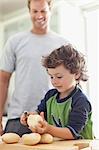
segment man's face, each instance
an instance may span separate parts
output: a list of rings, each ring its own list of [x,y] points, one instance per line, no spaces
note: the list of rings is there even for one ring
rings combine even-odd
[[[35,1],[37,0],[32,0],[30,4],[30,14],[33,25],[33,30],[37,32],[41,31],[39,30],[43,31],[41,30],[46,30],[48,26],[49,22],[50,10],[48,3],[44,0],[37,1],[39,0]]]

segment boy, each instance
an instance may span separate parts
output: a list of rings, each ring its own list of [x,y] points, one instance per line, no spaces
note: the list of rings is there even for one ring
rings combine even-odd
[[[34,129],[30,128],[33,132],[37,132],[41,134],[45,133],[49,133],[53,136],[58,137],[65,139],[78,139],[82,138],[87,139],[93,139],[92,124],[91,118],[92,110],[91,105],[88,99],[79,86],[81,80],[83,81],[87,81],[86,69],[84,56],[79,52],[75,50],[72,46],[68,44],[68,45],[60,47],[60,48],[55,50],[50,54],[47,57],[43,57],[43,65],[46,69],[51,79],[51,82],[55,89],[52,89],[47,92],[44,98],[38,106],[36,112],[40,114],[43,117],[44,121],[39,122],[39,125]],[[25,122],[25,118],[22,114],[21,118],[21,122],[24,124]]]

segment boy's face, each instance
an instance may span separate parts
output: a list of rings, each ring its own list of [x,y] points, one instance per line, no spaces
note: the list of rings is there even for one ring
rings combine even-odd
[[[51,79],[51,82],[54,87],[64,96],[66,96],[73,90],[75,86],[77,81],[76,80],[78,77],[78,75],[74,74],[72,74],[68,71],[70,70],[68,70],[63,66],[65,65],[61,65],[55,68],[48,68],[48,73]]]
[[[30,4],[30,14],[33,25],[33,29],[34,31],[39,32],[39,30],[43,31],[41,30],[46,30],[49,24],[50,9],[48,4],[46,0],[39,0],[41,1],[32,0]]]

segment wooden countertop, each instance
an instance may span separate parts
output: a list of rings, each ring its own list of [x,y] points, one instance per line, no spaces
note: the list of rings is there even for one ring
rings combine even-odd
[[[82,150],[80,149],[84,150],[82,149],[88,147],[91,145],[96,142],[99,143],[99,140],[65,140],[65,141],[55,138],[53,143],[49,144],[39,144],[32,146],[23,145],[21,142],[14,144],[5,144],[4,141],[3,143],[1,139],[0,143],[0,150]]]

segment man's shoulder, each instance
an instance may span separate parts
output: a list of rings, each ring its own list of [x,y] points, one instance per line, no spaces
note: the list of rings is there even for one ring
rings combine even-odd
[[[21,43],[27,40],[27,38],[29,38],[30,33],[28,32],[18,32],[20,33],[16,33],[10,36],[7,41],[6,44],[6,45],[10,45],[9,44],[14,46],[18,45],[21,41]]]
[[[64,39],[62,40],[67,41],[67,39],[62,35],[53,31],[48,32],[50,33],[50,35],[54,37],[55,39],[55,37],[60,39]]]
[[[17,33],[13,35],[8,39],[10,40],[12,40],[17,39],[15,40],[19,39],[24,38],[29,35],[29,32],[21,32]]]
[[[70,43],[67,39],[67,38],[60,34],[55,32],[51,31],[49,34],[48,38],[52,40],[53,42],[57,44],[57,48],[59,44],[59,48],[61,45],[65,45],[69,43]]]

